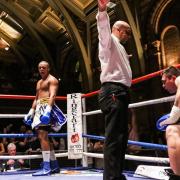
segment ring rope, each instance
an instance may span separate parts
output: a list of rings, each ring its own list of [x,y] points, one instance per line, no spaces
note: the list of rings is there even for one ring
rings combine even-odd
[[[165,97],[157,99],[145,101],[140,102],[136,103],[129,104],[129,108],[135,108],[139,107],[146,106],[150,105],[163,103],[170,102],[174,101],[175,97],[176,96],[168,96],[170,97]],[[0,114],[0,118],[24,118],[25,114]],[[81,114],[83,115],[87,115],[85,116],[91,115],[98,114],[102,113],[101,110],[93,110],[95,111],[85,112]]]
[[[128,140],[128,144],[133,145],[142,146],[140,147],[149,148],[163,150],[167,150],[167,146],[165,145],[154,144],[152,143],[140,142],[136,141]],[[37,136],[37,134],[0,134],[0,138],[24,138]],[[88,135],[83,134],[82,136],[86,138],[88,138],[98,140],[103,140],[106,138],[102,136]],[[67,133],[51,133],[47,135],[50,137],[67,137]]]
[[[132,80],[132,85],[142,82],[146,80],[148,80],[155,77],[160,76],[163,71],[164,70],[159,70],[159,71],[148,74],[141,77],[136,78]],[[96,91],[82,95],[82,97],[90,97],[98,94],[99,92],[99,90]],[[176,64],[178,65],[175,65],[176,68],[180,68],[180,64]]]
[[[12,95],[4,94],[0,94],[0,99],[4,99],[17,100],[17,99],[20,100],[34,100],[35,96],[21,95]],[[63,96],[56,96],[56,100],[67,100],[67,97]]]
[[[168,96],[170,97],[165,97],[157,99],[145,101],[140,102],[136,103],[129,104],[129,108],[135,108],[139,107],[146,106],[150,105],[163,103],[170,102],[174,101],[175,97],[176,96]],[[87,116],[92,115],[99,114],[103,112],[100,110],[93,110],[95,111],[91,111],[82,113],[82,114]]]
[[[140,142],[136,141],[128,140],[128,144],[133,145],[142,146],[140,147],[149,148],[163,150],[167,150],[167,145],[161,145],[152,143]],[[88,135],[83,135],[83,137],[84,137],[97,140],[103,140],[106,138],[102,136]]]
[[[141,77],[136,78],[132,80],[132,84],[136,84],[140,82],[142,82],[146,80],[148,80],[155,77],[160,76],[164,70],[165,69],[161,70],[148,74]],[[180,64],[178,64],[174,66],[177,68],[180,68]]]
[[[147,162],[158,163],[169,164],[169,158],[157,157],[151,157],[143,156],[127,155],[126,153],[125,158],[127,160],[131,160],[138,161]],[[103,158],[104,156],[103,154],[93,153],[83,152],[83,155],[88,157]]]
[[[169,163],[169,158],[157,157],[138,156],[132,155],[127,155],[126,153],[125,158],[126,160],[130,160],[146,162],[158,163],[162,163],[167,164]],[[21,155],[11,156],[7,155],[9,156],[2,155],[1,157],[0,155],[0,159],[4,160],[9,159],[35,159],[42,158],[42,155]],[[93,153],[83,152],[83,155],[88,157],[99,158],[103,158],[104,156],[103,154]],[[67,157],[68,155],[67,151],[66,153],[55,153],[56,157]]]
[[[169,163],[169,159],[167,158],[147,157],[143,157],[128,155],[126,155],[125,158],[131,160],[141,161],[152,162],[156,162]],[[130,103],[129,108],[139,107],[148,105],[161,103],[164,102],[169,102],[174,100],[174,97],[165,97],[167,98],[162,98],[154,100],[147,101],[131,104]],[[157,147],[164,150],[167,149],[167,146],[163,145],[154,144],[150,143],[138,142],[132,141],[128,141],[128,143],[135,145],[147,146],[149,147],[150,146],[154,148],[158,148]],[[163,70],[160,71],[156,72],[155,72],[145,76],[138,78],[132,80],[132,84],[135,84],[146,80],[152,78],[161,74]],[[35,96],[30,96],[12,95],[0,95],[0,98],[3,99],[34,99]],[[8,116],[10,118],[15,118],[20,117],[22,118],[26,115],[18,114],[15,115],[9,114],[10,115],[0,114],[0,118],[4,118]],[[16,155],[18,156],[1,156],[0,159],[10,159],[8,158],[19,159],[19,158],[24,159],[28,157],[26,156],[20,156]],[[102,157],[103,159],[103,154],[97,155],[99,154],[83,152],[84,157],[88,155],[90,158],[91,154],[93,158],[95,156]],[[97,94],[100,91],[97,91],[82,95],[82,97],[89,97]],[[42,158],[42,155],[30,155],[29,154],[28,159],[41,158]],[[68,153],[60,153],[59,156],[56,154],[57,157],[64,157],[68,156]],[[59,95],[56,99],[61,100],[65,100],[68,98],[66,97],[61,97]],[[9,137],[14,135],[15,134],[3,134],[3,138],[6,135]],[[83,113],[83,115],[91,115],[87,113],[92,113],[90,114],[94,113],[92,111],[90,112]],[[18,137],[22,137],[24,136],[23,134],[19,134]],[[95,114],[102,112],[99,110],[95,112],[97,113]],[[66,135],[64,133],[64,136],[61,136],[62,137],[68,136]],[[29,134],[25,136],[29,138]],[[59,133],[57,137],[60,137]],[[55,134],[52,135],[53,137]],[[180,67],[180,65],[177,66]],[[51,136],[51,134],[49,134],[50,136]]]
[[[132,80],[132,84],[137,84],[137,83],[145,81],[158,76],[161,75],[162,71],[163,73],[163,70],[159,70],[159,71],[148,74],[141,77],[136,78]],[[0,94],[0,99],[24,99],[28,100],[32,99],[31,100],[35,98],[35,96],[19,95],[12,95]],[[90,97],[98,94],[99,90],[85,94],[82,95],[82,97]],[[59,100],[67,100],[67,97],[65,96],[56,96],[56,99]],[[177,68],[180,68],[180,64],[178,64],[174,66]]]
[[[1,154],[0,159],[6,160],[4,159],[33,159],[42,158],[42,155],[18,155],[12,156],[6,155],[2,155]],[[67,151],[66,153],[56,153],[56,157],[67,157],[68,155]]]
[[[13,119],[20,118],[24,118],[26,114],[0,114],[0,118],[8,118]],[[64,114],[65,116],[67,115],[65,114]]]
[[[36,134],[16,134],[12,133],[14,134],[0,134],[0,138],[21,138],[34,137],[38,135]],[[48,136],[51,137],[67,137],[67,133],[49,133]]]
[[[19,118],[24,118],[26,114],[0,114],[0,118],[12,118],[10,119]]]

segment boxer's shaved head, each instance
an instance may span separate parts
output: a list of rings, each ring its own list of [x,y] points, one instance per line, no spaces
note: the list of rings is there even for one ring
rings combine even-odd
[[[50,66],[48,61],[44,60],[43,60],[39,62],[39,66],[41,64],[45,64],[49,67]]]

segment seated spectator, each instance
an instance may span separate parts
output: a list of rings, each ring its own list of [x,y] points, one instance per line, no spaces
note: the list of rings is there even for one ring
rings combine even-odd
[[[92,139],[87,139],[87,151],[89,152],[93,152],[94,149],[94,145],[92,141],[90,140]],[[92,167],[91,168],[94,166],[94,162],[92,157],[87,157],[88,167]]]
[[[87,139],[87,148],[88,152],[93,152],[94,148],[94,144],[93,143],[90,139]]]
[[[51,143],[55,151],[56,150],[66,150],[66,146],[65,139],[63,137],[59,138],[60,137],[56,138],[58,137],[51,137]],[[51,133],[53,133],[52,131]]]
[[[104,147],[104,141],[100,141],[102,140],[95,142],[94,145],[94,152],[97,153],[103,153]],[[95,158],[94,163],[95,168],[99,169],[103,169],[104,163],[103,164],[103,159],[99,158]]]
[[[4,145],[0,140],[0,155],[4,154],[5,150]]]
[[[54,150],[59,150],[59,138],[53,137],[52,137],[50,139],[51,146],[53,146]],[[52,133],[54,132],[49,132]]]
[[[26,143],[26,138],[18,138],[18,144],[16,144],[17,148],[17,151],[20,152],[25,152],[27,150]],[[20,126],[18,133],[22,134],[26,134],[27,129],[25,125],[24,124]]]
[[[19,159],[15,160],[17,159],[10,159],[6,161],[5,164],[6,170],[10,170],[19,169],[28,168],[29,166],[28,160]],[[13,143],[9,143],[7,147],[8,153],[10,156],[15,156],[16,154],[16,145]]]
[[[25,134],[27,130],[26,126],[25,125],[21,125],[19,131],[19,133]]]
[[[65,139],[64,138],[60,138],[59,141],[59,150],[66,150],[67,149]]]
[[[26,145],[26,153],[30,154],[34,153],[41,152],[41,148],[40,143],[37,137],[35,136],[31,137],[25,138],[25,142],[24,142]],[[33,134],[33,131],[32,130],[28,130],[27,129],[26,134]]]
[[[13,126],[14,125],[11,124],[7,125],[7,126],[3,128],[3,134],[8,134],[13,133],[11,131]],[[9,139],[5,137],[3,139],[3,143],[5,147],[5,152],[7,150],[7,146],[9,143]]]
[[[104,145],[104,141],[98,141],[94,143],[94,151],[97,152],[103,152]]]
[[[137,123],[136,114],[134,109],[132,109],[130,110],[131,116],[131,118],[128,124],[129,134],[129,138],[127,139],[134,141],[139,141],[139,137]],[[129,154],[134,154],[138,153],[141,149],[141,147],[136,145],[128,145],[127,150]]]

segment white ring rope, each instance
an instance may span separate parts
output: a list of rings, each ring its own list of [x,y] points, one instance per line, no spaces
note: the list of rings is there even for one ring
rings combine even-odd
[[[150,105],[163,103],[168,102],[170,102],[174,101],[175,97],[176,96],[168,96],[170,97],[166,97],[152,100],[145,101],[136,103],[129,104],[129,108],[136,108],[138,107]],[[0,114],[0,118],[24,118],[25,114]],[[96,110],[95,111],[85,112],[81,114],[83,115],[87,115],[85,116],[92,115],[102,113],[101,110]]]
[[[151,157],[143,156],[127,155],[126,153],[125,158],[127,160],[131,160],[138,161],[147,162],[158,163],[169,164],[169,158],[157,157]],[[104,158],[104,155],[103,154],[93,153],[83,152],[83,155],[88,157],[103,158]]]
[[[20,155],[12,156],[6,155],[2,155],[1,154],[0,159],[6,160],[4,159],[35,159],[42,158],[42,155]],[[56,153],[56,157],[67,157],[68,155],[67,151],[66,153]]]
[[[0,118],[24,118],[25,114],[0,114]]]
[[[150,105],[163,103],[170,102],[174,101],[175,97],[176,96],[168,96],[170,97],[166,97],[152,100],[144,101],[136,103],[129,104],[129,108],[135,108],[139,107],[146,106]],[[96,111],[85,112],[81,114],[85,115],[88,116],[88,115],[92,115],[102,113],[101,110],[94,110]]]
[[[138,156],[132,155],[127,155],[126,153],[125,158],[126,160],[130,160],[146,162],[158,163],[169,164],[169,158],[157,157]],[[5,155],[7,156],[2,155],[1,157],[0,155],[0,159],[4,160],[11,159],[35,159],[42,158],[42,155],[21,155],[11,156]],[[104,155],[103,154],[93,153],[83,152],[83,155],[89,157],[98,158],[102,158],[100,159],[104,158]],[[68,155],[67,151],[66,153],[55,153],[56,157],[67,157]]]
[[[0,114],[0,118],[8,118],[12,119],[19,118],[25,118],[23,117],[27,114]],[[64,114],[65,116],[67,115],[65,114]]]
[[[157,157],[149,157],[143,156],[127,155],[126,153],[125,158],[125,159],[130,160],[141,161],[145,162],[160,163],[169,164],[169,158]],[[151,100],[135,103],[129,104],[129,108],[133,108],[150,105],[163,103],[168,102],[172,102],[175,98],[175,96],[170,96],[168,97],[167,97]],[[42,155],[27,155],[5,156],[1,155],[3,156],[0,156],[0,159],[31,159],[42,158]],[[24,118],[25,114],[0,114],[0,118]],[[83,156],[85,156],[97,158],[103,158],[103,154],[91,153],[87,152],[83,152]],[[101,112],[101,110],[94,110],[96,111],[85,112],[81,114],[85,116],[96,114],[102,113]],[[68,157],[68,152],[64,153],[56,153],[56,157]]]

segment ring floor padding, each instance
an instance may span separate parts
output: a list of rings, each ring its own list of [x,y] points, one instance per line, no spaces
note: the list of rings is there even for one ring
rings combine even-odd
[[[45,177],[46,179],[47,180],[92,180],[93,177],[93,180],[103,180],[103,176],[102,172],[98,172],[87,170],[62,170],[61,173],[57,174],[55,174],[47,176],[38,176],[36,177],[32,176],[33,171],[26,171],[28,172],[23,171],[23,173],[19,174],[17,172],[13,172],[9,173],[8,172],[4,173],[0,173],[0,179],[15,180],[44,180]],[[152,178],[140,177],[133,177],[133,173],[131,172],[126,172],[124,173],[125,175],[127,180],[153,180]]]

